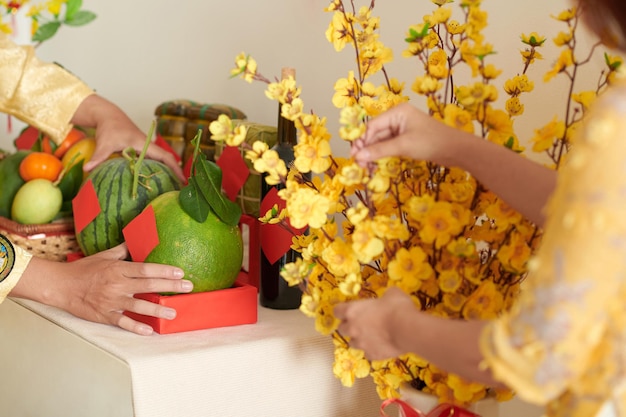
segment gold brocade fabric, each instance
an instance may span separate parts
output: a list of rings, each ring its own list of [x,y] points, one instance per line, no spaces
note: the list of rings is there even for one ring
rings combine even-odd
[[[547,416],[589,417],[595,415],[603,406],[602,415],[626,416],[626,296],[626,85],[617,85],[602,96],[577,137],[566,163],[561,170],[556,190],[548,206],[548,218],[542,243],[533,261],[518,302],[509,313],[486,327],[481,339],[481,348],[495,376],[515,390],[522,399],[533,403],[545,405]]]
[[[21,120],[46,132],[55,142],[60,143],[72,127],[70,120],[78,107],[86,97],[95,92],[77,78],[56,64],[42,62],[35,55],[33,46],[19,46],[13,43],[8,36],[0,32],[0,112],[11,114]],[[9,275],[0,282],[0,302],[2,302],[17,283],[31,259],[31,255],[14,244],[16,262]]]
[[[58,143],[63,140],[71,128],[70,121],[75,111],[85,98],[95,92],[76,77],[56,64],[42,62],[35,55],[33,47],[29,46],[19,46],[13,43],[8,36],[0,32],[0,112],[8,113],[29,124],[34,126],[47,133]]]

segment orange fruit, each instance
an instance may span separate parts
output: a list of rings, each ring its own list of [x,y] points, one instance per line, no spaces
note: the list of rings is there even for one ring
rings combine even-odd
[[[67,151],[76,143],[85,137],[85,133],[80,130],[73,128],[68,134],[60,145],[55,149],[54,154],[58,159],[62,158]]]
[[[24,181],[29,181],[35,179],[46,179],[53,182],[56,180],[63,169],[63,163],[53,155],[43,152],[32,152],[21,161],[19,168],[19,173]]]
[[[241,268],[243,257],[243,244],[241,232],[238,226],[230,226],[221,221],[213,212],[209,212],[207,219],[202,223],[197,222],[185,212],[179,202],[179,191],[169,191],[160,195],[153,200],[149,204],[154,210],[159,243],[146,258],[144,262],[167,264],[180,267],[185,272],[185,279],[192,281],[194,285],[193,292],[203,292],[229,288],[233,285]]]
[[[83,159],[83,163],[88,162],[91,158],[95,150],[96,142],[94,138],[83,138],[71,146],[64,154],[61,160],[64,166],[68,168],[76,164]]]

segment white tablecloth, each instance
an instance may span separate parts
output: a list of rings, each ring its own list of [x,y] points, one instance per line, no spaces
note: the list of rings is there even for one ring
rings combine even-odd
[[[78,319],[62,311],[33,302],[14,299],[0,305],[0,326],[8,327],[14,317],[32,315],[48,320],[54,326],[52,331],[63,332],[94,350],[103,351],[126,364],[130,370],[132,407],[135,417],[197,417],[213,416],[308,417],[377,416],[380,403],[370,379],[358,381],[355,387],[345,389],[332,374],[332,341],[314,331],[314,322],[297,311],[277,311],[259,307],[259,321],[255,324],[164,335],[138,336],[114,327],[92,323]],[[19,357],[20,346],[7,350],[14,358],[0,358],[4,363],[0,382],[0,407],[16,398],[3,398],[2,386],[12,380],[4,366],[13,365],[10,369],[21,369],[18,361],[29,361],[28,357]],[[98,384],[97,379],[66,381],[60,374],[58,380],[48,382],[57,390],[58,401],[71,401],[75,385]],[[44,355],[54,357],[52,349],[63,349],[63,346],[52,346],[32,334],[28,345]],[[0,344],[5,348],[16,342],[7,338],[17,339],[0,327]],[[120,377],[116,396],[124,397],[128,389]],[[41,378],[31,369],[32,375],[22,375],[20,381]],[[90,361],[85,360],[85,366],[96,366]],[[33,398],[47,393],[33,392]],[[24,392],[29,393],[29,386],[24,386]],[[110,416],[122,415],[112,411]],[[63,417],[75,415],[68,412]],[[80,417],[92,417],[83,413]]]

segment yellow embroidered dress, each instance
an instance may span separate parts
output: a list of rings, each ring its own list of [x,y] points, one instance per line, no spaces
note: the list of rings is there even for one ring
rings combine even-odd
[[[7,35],[0,33],[0,112],[10,114],[46,132],[58,143],[63,140],[71,128],[70,120],[78,107],[86,97],[94,93],[91,89],[74,76],[56,64],[42,62],[35,56],[34,49],[29,46],[19,46],[13,43]],[[0,303],[17,283],[30,259],[30,254],[15,246],[7,245],[6,250],[15,249],[15,263],[0,262],[0,266],[8,270],[0,270]]]
[[[561,170],[557,187],[548,207],[548,218],[541,246],[533,262],[520,299],[512,311],[487,327],[482,335],[481,346],[487,363],[497,378],[513,388],[521,398],[533,403],[546,405],[547,416],[590,417],[602,410],[602,415],[626,416],[626,89],[626,85],[620,85],[607,92],[600,98],[573,147],[566,164]]]

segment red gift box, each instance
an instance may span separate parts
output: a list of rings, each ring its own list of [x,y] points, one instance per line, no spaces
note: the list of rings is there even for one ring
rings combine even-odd
[[[166,334],[196,330],[247,324],[253,324],[257,322],[257,288],[244,282],[248,279],[245,272],[241,271],[233,287],[227,289],[189,294],[161,295],[153,293],[136,294],[135,297],[175,309],[178,313],[175,319],[169,320],[127,312],[123,313],[133,319],[149,325],[159,334]]]

